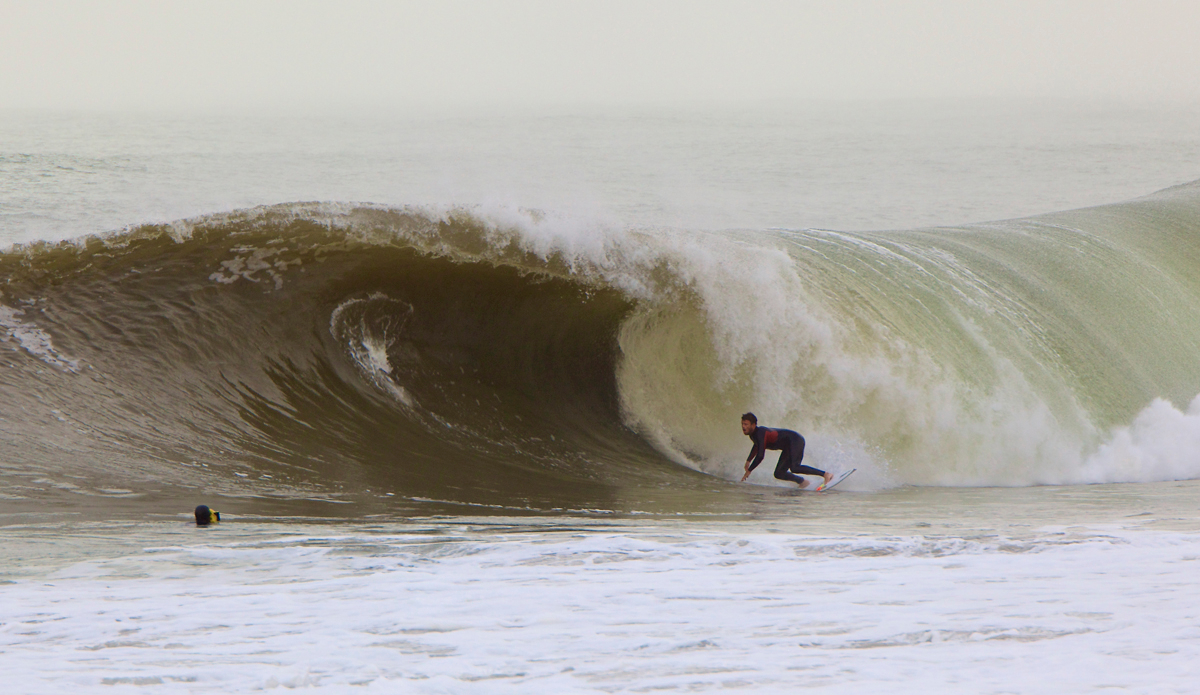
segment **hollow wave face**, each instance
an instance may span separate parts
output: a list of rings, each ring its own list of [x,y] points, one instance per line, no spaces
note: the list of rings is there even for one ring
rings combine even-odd
[[[1006,222],[903,232],[606,230],[534,212],[291,203],[73,241],[14,248],[0,257],[6,282],[0,302],[0,335],[5,336],[2,423],[10,449],[8,472],[78,493],[106,495],[172,485],[238,495],[320,496],[325,499],[400,498],[510,507],[589,508],[691,504],[739,475],[748,445],[738,428],[738,414],[753,409],[765,425],[797,429],[808,438],[806,463],[823,468],[858,467],[857,485],[1016,485],[1181,479],[1200,476],[1200,186],[1191,184],[1127,203]]]

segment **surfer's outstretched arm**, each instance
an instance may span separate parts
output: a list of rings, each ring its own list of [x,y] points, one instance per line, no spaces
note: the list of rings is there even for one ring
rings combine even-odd
[[[744,482],[764,458],[766,449],[765,437],[766,431],[757,427],[757,419],[753,413],[744,413],[741,422],[742,433],[750,437],[752,441],[752,447],[745,463],[745,472],[741,480]]]
[[[761,463],[765,455],[765,448],[756,440],[745,463],[745,472],[741,480],[744,482],[755,468]]]

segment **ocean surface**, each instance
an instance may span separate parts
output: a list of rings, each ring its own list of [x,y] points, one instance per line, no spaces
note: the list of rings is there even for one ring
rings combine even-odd
[[[823,103],[785,108],[270,116],[0,112],[0,667],[16,692],[238,692],[305,687],[337,692],[611,692],[739,690],[874,693],[887,686],[946,693],[1193,692],[1200,649],[1200,273],[1200,106],[974,102]],[[805,434],[807,465],[858,472],[831,493],[812,494],[771,478],[775,455],[740,485],[748,443],[737,424],[742,411]],[[200,502],[221,510],[222,524],[197,529],[189,515]]]

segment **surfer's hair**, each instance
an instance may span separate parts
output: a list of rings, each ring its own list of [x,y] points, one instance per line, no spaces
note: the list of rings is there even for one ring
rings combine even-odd
[[[745,412],[741,417],[741,421],[748,421],[753,424],[757,425],[757,417],[751,412]]]

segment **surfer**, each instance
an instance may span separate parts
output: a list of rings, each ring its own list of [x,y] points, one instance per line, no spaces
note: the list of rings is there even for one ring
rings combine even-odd
[[[753,440],[753,445],[745,465],[744,482],[755,468],[761,463],[768,449],[781,451],[774,475],[775,479],[795,481],[802,488],[807,487],[808,482],[798,474],[821,476],[827,485],[832,478],[832,474],[801,464],[805,446],[805,440],[798,432],[785,429],[761,427],[757,425],[757,418],[751,411],[742,415],[741,422],[742,432]]]
[[[197,526],[210,526],[208,525],[219,523],[220,519],[220,513],[203,504],[196,507],[194,514]]]

